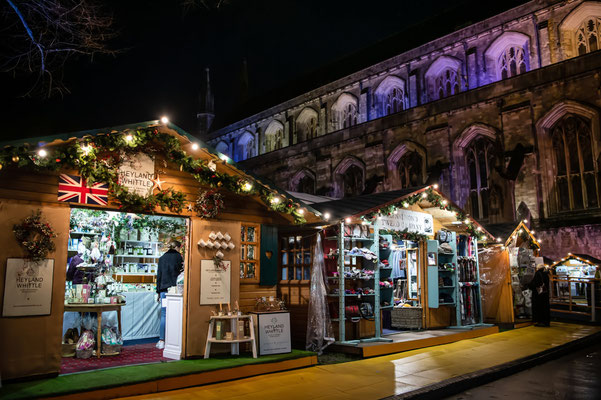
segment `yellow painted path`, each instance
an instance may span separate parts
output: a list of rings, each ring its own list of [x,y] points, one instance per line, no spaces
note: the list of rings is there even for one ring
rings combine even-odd
[[[129,398],[127,399],[220,399],[301,400],[316,399],[331,400],[352,398],[361,400],[378,399],[411,391],[440,381],[519,359],[580,338],[601,331],[601,327],[586,326],[553,322],[551,328],[528,327],[438,346],[340,364],[326,365],[248,378],[235,381]]]

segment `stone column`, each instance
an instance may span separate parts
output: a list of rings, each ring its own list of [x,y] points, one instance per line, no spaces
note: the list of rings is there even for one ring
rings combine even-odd
[[[544,21],[537,24],[538,33],[538,38],[540,54],[541,58],[540,61],[541,67],[548,66],[551,62],[551,56],[549,36],[548,25],[548,21]]]

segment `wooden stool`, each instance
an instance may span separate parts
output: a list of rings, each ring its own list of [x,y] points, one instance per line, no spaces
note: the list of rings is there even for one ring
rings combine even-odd
[[[210,355],[211,343],[227,343],[231,344],[231,355],[239,355],[239,344],[245,342],[251,342],[253,358],[257,358],[257,354],[255,336],[252,315],[225,315],[223,316],[211,316],[208,331],[206,344],[204,358],[208,359]],[[219,340],[213,337],[215,322],[221,320],[229,320],[231,332],[233,333],[233,339],[230,340],[224,339]],[[238,321],[241,319],[249,319],[250,334],[250,338],[238,338]]]

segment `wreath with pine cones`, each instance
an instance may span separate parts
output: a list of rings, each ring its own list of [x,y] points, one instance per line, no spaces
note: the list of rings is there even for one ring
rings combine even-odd
[[[49,223],[42,220],[42,215],[41,210],[37,210],[30,216],[26,218],[19,224],[13,225],[13,232],[17,241],[27,254],[27,258],[33,261],[40,261],[45,259],[49,253],[55,250],[55,244],[53,240],[57,235]]]
[[[210,189],[212,190],[204,191],[201,190],[199,195],[195,202],[194,206],[194,210],[200,218],[216,218],[221,210],[225,208],[223,197],[216,189]]]

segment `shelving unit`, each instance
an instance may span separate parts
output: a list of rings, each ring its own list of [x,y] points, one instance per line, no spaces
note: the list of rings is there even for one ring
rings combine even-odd
[[[338,277],[329,277],[330,280],[338,280],[338,294],[328,294],[330,298],[334,297],[338,299],[338,313],[339,317],[331,320],[338,323],[339,334],[338,339],[338,343],[355,345],[361,342],[384,341],[390,341],[390,339],[381,338],[381,303],[379,256],[379,234],[377,221],[367,227],[373,227],[373,234],[369,232],[370,238],[362,237],[344,236],[345,228],[345,222],[341,221],[338,226],[339,234],[334,237],[326,237],[327,240],[336,240],[338,249],[337,264]],[[374,318],[375,332],[373,337],[354,340],[346,340],[346,321],[352,320],[346,316],[346,299],[360,299],[366,298],[372,306]],[[363,247],[370,249],[375,255],[375,260],[369,260],[359,255],[350,255],[345,253],[345,242],[349,240],[352,250],[354,242],[361,242],[365,244]],[[366,279],[345,277],[345,268],[349,267],[347,263],[353,265],[359,265],[364,269],[373,269],[373,276]],[[363,285],[373,289],[373,293],[367,294],[345,294],[347,281],[359,282],[363,281]],[[356,257],[363,260],[359,263],[351,258]],[[386,272],[390,277],[391,268],[386,268]],[[392,296],[392,287],[391,289],[390,296]]]
[[[468,257],[458,257],[457,242],[457,236],[455,232],[448,232],[451,237],[449,242],[452,252],[448,254],[440,251],[440,243],[436,240],[427,240],[427,259],[432,260],[435,256],[435,265],[428,265],[428,308],[438,308],[442,306],[455,307],[455,327],[463,327],[483,324],[478,258],[477,253],[477,241],[473,239],[472,252]],[[468,307],[464,300],[463,292],[467,287],[472,288],[470,294],[470,306],[477,308],[471,312],[477,313],[477,318],[468,321],[462,314],[462,307]],[[460,260],[470,259],[471,267],[469,273],[461,269]]]

